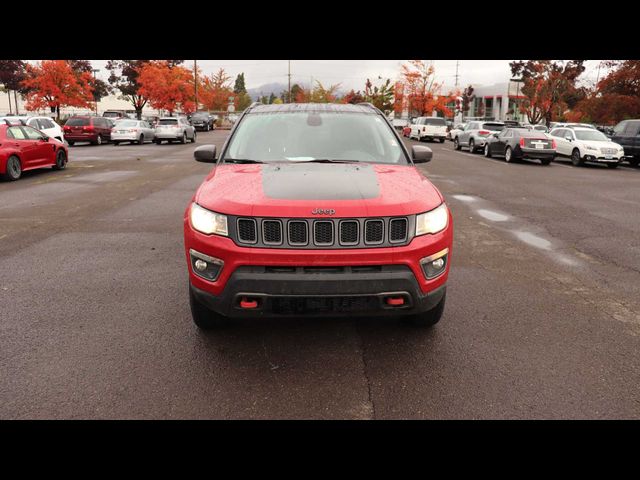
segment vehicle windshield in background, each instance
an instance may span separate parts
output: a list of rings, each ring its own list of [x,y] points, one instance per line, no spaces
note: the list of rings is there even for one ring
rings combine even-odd
[[[178,123],[177,119],[163,119],[159,120],[159,125],[175,125]]]
[[[115,124],[119,127],[134,127],[138,126],[138,122],[133,120],[122,120],[118,122]]]
[[[434,118],[426,118],[425,121],[425,125],[429,125],[446,126],[446,121],[442,118],[432,117]]]
[[[201,113],[197,113],[192,116],[193,119],[203,119],[208,117],[208,114]]]
[[[365,113],[323,112],[279,112],[275,113],[255,113],[246,115],[241,121],[225,153],[224,160],[237,159],[266,162],[299,162],[319,160],[349,161],[394,164],[408,164],[405,153],[389,125],[378,115]]]
[[[482,128],[486,130],[495,131],[501,131],[505,128],[505,124],[495,123],[484,123]]]
[[[71,118],[64,124],[67,126],[89,126],[91,121],[87,118]]]
[[[120,117],[120,114],[117,112],[105,112],[103,116],[106,117]]]
[[[604,134],[596,130],[588,131],[584,130],[580,131],[581,130],[574,130],[577,139],[581,140],[594,141],[610,141]]]

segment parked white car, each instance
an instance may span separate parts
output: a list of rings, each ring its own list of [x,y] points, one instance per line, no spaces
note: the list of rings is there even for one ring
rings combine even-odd
[[[163,140],[170,142],[177,141],[184,143],[189,140],[194,143],[196,142],[196,130],[189,122],[186,117],[164,117],[159,119],[158,123],[155,129],[155,143],[160,145]]]
[[[444,118],[436,117],[418,117],[411,125],[411,131],[409,137],[422,141],[424,138],[432,141],[437,139],[442,143],[444,142],[447,135],[447,126]]]
[[[590,128],[581,128],[575,127],[569,128],[564,127],[553,129],[549,134],[557,143],[556,154],[559,156],[569,157],[575,166],[582,166],[586,162],[604,163],[611,168],[616,168],[621,162],[624,156],[624,150],[622,146],[611,141],[600,131]]]
[[[448,133],[448,138],[453,141],[464,129],[466,125],[466,123],[459,123],[461,124],[456,124]]]
[[[5,117],[0,118],[1,121],[5,118],[11,121],[19,121],[25,125],[29,126],[38,130],[50,137],[58,140],[64,143],[64,136],[62,127],[55,122],[52,118],[41,116],[5,116]]]
[[[111,142],[115,145],[124,142],[143,144],[147,141],[154,141],[155,137],[155,131],[147,122],[143,120],[122,119],[117,121],[111,131]]]

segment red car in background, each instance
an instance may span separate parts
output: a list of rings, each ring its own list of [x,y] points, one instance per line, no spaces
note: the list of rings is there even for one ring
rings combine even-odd
[[[0,125],[0,177],[10,181],[18,180],[24,171],[47,167],[52,167],[57,170],[65,169],[68,159],[68,150],[64,144],[31,127],[18,125],[7,120],[5,124]]]
[[[402,129],[402,133],[404,137],[409,137],[411,132],[411,125],[407,126]]]
[[[81,116],[72,116],[66,122],[64,128],[64,135],[65,139],[69,145],[73,146],[75,142],[89,142],[95,145],[99,145],[105,142],[109,142],[111,138],[111,129],[113,125],[109,119],[103,117]]]

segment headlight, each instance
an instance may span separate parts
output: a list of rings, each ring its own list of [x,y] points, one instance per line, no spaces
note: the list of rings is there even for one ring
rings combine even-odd
[[[448,223],[448,210],[445,203],[431,211],[417,215],[416,220],[416,236],[427,234],[432,234],[437,233],[445,229]]]
[[[598,150],[598,148],[592,145],[585,145],[585,148],[588,150],[594,150],[594,151]]]
[[[199,232],[206,234],[214,234],[228,236],[227,216],[226,216],[205,209],[195,203],[192,203],[190,213],[190,219],[192,227]]]

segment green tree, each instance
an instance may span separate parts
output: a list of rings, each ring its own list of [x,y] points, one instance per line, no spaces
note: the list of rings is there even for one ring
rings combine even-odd
[[[247,92],[245,84],[244,72],[242,73],[237,75],[234,85],[234,93],[235,93],[239,96],[242,94],[246,94]]]

